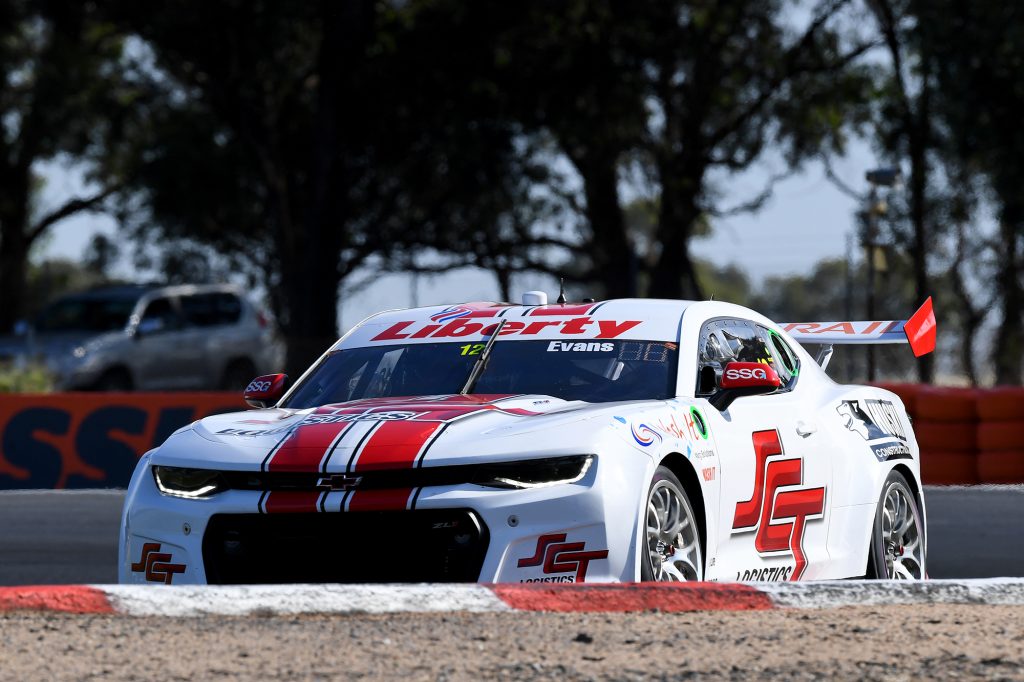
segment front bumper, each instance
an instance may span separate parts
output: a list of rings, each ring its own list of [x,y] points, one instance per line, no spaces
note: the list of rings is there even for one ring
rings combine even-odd
[[[386,511],[291,513],[260,513],[260,491],[229,490],[206,499],[182,499],[161,494],[155,486],[147,456],[141,461],[126,498],[119,552],[119,580],[123,583],[174,584],[312,582],[583,582],[634,581],[637,577],[636,541],[640,499],[651,471],[631,458],[601,457],[579,483],[521,490],[501,490],[472,485],[421,488],[405,507]],[[329,493],[323,508],[341,510],[340,493]]]

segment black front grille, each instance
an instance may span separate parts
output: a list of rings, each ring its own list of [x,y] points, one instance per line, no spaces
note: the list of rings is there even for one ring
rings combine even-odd
[[[467,510],[414,510],[408,511],[265,515],[261,514],[219,514],[211,517],[203,539],[203,554],[207,580],[211,584],[255,584],[294,583],[477,582],[488,545],[488,529],[474,512]]]

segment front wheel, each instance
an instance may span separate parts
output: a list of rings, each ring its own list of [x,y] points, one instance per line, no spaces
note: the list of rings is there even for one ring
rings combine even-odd
[[[903,580],[920,580],[926,576],[926,562],[923,524],[916,498],[903,475],[897,471],[891,471],[885,482],[876,511],[869,553],[867,578]]]
[[[648,492],[645,517],[646,541],[641,560],[641,580],[646,581],[687,581],[702,580],[704,572],[702,551],[697,520],[689,500],[679,480],[671,470],[659,465]]]

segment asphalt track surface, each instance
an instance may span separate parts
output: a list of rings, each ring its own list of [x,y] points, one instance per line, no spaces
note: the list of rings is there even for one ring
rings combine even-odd
[[[0,585],[114,583],[117,578],[116,561],[119,518],[124,491],[0,491]],[[979,486],[975,487],[934,487],[926,489],[929,529],[929,575],[936,578],[1024,577],[1024,486]]]

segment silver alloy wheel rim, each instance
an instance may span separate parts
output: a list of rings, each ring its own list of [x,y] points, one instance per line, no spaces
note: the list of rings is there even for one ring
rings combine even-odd
[[[702,560],[696,522],[689,504],[681,490],[667,480],[659,480],[651,490],[647,505],[647,544],[655,581],[677,581],[700,580]]]
[[[891,579],[900,580],[920,580],[925,574],[924,546],[921,540],[919,516],[909,490],[898,482],[890,483],[885,493],[882,514],[882,539],[886,576]]]

